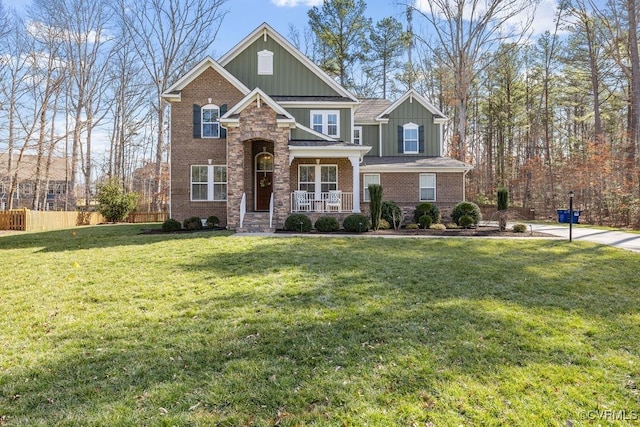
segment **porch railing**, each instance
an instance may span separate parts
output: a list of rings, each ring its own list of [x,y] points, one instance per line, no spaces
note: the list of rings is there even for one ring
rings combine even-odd
[[[241,229],[243,226],[244,219],[246,212],[246,193],[243,193],[242,196],[240,206],[240,214],[239,223]]]
[[[331,194],[331,192],[323,192],[318,194],[304,191],[295,191],[291,193],[291,212],[314,212],[318,213],[337,212],[353,212],[353,198],[354,196],[352,192],[339,192],[336,194]]]

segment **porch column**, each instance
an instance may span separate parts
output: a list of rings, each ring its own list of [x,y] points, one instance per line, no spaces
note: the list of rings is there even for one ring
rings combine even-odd
[[[360,191],[360,183],[359,170],[360,156],[350,156],[349,159],[351,163],[352,167],[353,175],[353,213],[361,213],[360,206],[360,201],[359,197]]]

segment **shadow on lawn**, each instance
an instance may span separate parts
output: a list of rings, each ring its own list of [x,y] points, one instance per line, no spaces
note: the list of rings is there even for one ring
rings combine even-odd
[[[71,229],[58,230],[29,233],[18,233],[0,236],[0,249],[39,248],[39,252],[57,252],[121,246],[146,245],[168,240],[179,239],[193,239],[207,237],[229,236],[234,232],[215,230],[205,230],[193,233],[141,234],[145,229],[160,228],[161,224],[107,224],[94,226],[78,227]]]
[[[385,414],[397,424],[407,424],[412,416],[425,423],[431,411],[450,411],[456,422],[473,420],[474,413],[462,403],[439,400],[468,378],[489,384],[505,380],[510,369],[529,366],[535,379],[539,365],[565,370],[570,364],[586,371],[598,365],[584,349],[597,353],[611,339],[592,325],[623,334],[626,327],[620,314],[638,312],[637,284],[623,273],[593,276],[603,266],[597,261],[572,272],[577,278],[554,274],[554,264],[580,256],[549,242],[552,252],[545,266],[531,266],[531,258],[540,260],[540,246],[492,245],[462,241],[416,241],[380,240],[373,252],[367,240],[319,239],[312,244],[302,239],[257,239],[242,250],[225,252],[224,242],[218,250],[207,248],[197,259],[181,264],[185,270],[215,273],[222,283],[193,304],[176,303],[176,309],[154,323],[141,316],[137,322],[120,325],[120,333],[100,340],[101,330],[69,330],[58,336],[45,337],[56,347],[82,349],[28,369],[10,369],[0,381],[0,415],[25,423],[104,423],[189,425],[199,421],[232,425],[276,424],[288,417],[300,424],[322,419],[334,424],[340,419],[365,420],[366,414]],[[581,345],[563,338],[576,330],[553,312],[582,316],[586,324]],[[525,394],[553,406],[558,396],[545,394],[544,374],[538,383],[529,384]],[[607,252],[598,247],[584,247],[592,260]],[[501,402],[475,402],[481,412]],[[556,413],[558,419],[575,418],[576,414]],[[225,286],[224,278],[233,278],[233,287]],[[550,323],[539,322],[548,310]],[[621,401],[624,389],[610,401]],[[581,402],[573,402],[577,414]]]

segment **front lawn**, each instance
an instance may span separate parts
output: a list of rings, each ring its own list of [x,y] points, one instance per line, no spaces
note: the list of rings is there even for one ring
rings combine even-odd
[[[554,240],[328,238],[298,237],[235,237],[225,231],[174,235],[139,235],[140,225],[116,225],[50,232],[0,236],[0,425],[299,426],[440,426],[637,425],[640,414],[640,254],[586,243]]]

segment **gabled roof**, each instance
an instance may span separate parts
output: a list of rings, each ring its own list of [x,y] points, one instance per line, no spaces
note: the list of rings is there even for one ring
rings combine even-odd
[[[251,91],[246,86],[214,60],[209,56],[208,56],[194,67],[165,91],[162,95],[163,98],[169,102],[180,101],[181,97],[181,91],[203,73],[207,68],[212,68],[239,90],[244,95],[248,94]]]
[[[264,103],[276,112],[278,126],[287,126],[292,128],[296,126],[295,118],[275,101],[260,89],[256,88],[245,96],[245,97],[225,113],[220,119],[220,123],[224,126],[239,126],[239,115],[245,108],[255,101],[256,101],[260,104]]]
[[[288,41],[270,26],[265,22],[258,27],[218,60],[223,67],[227,65],[250,45],[259,37],[270,37],[278,43],[293,56],[315,74],[340,95],[354,102],[358,102],[357,98],[346,89],[339,84]]]
[[[387,99],[373,98],[368,98],[366,99],[361,99],[359,104],[356,109],[354,115],[354,124],[365,124],[370,123],[374,124],[377,117],[393,103]]]
[[[448,121],[447,117],[436,107],[414,89],[410,89],[392,104],[389,106],[376,117],[376,120],[384,122],[388,120],[388,114],[389,114],[408,99],[415,99],[429,111],[433,114],[435,124],[443,124]]]

